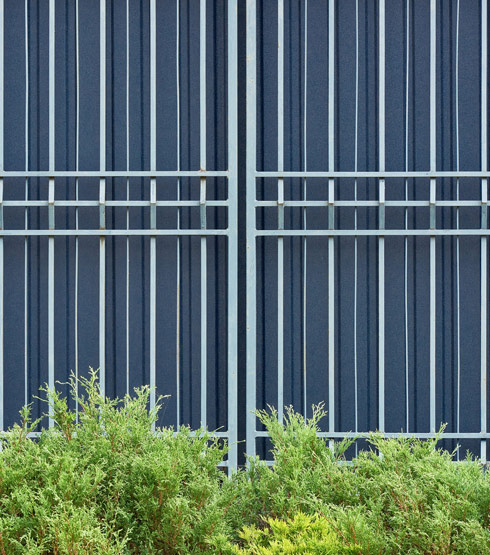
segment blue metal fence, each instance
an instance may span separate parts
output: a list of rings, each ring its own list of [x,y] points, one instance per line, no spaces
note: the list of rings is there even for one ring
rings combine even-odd
[[[167,425],[207,425],[232,443],[229,466],[236,467],[239,424],[246,423],[246,452],[267,455],[267,436],[251,411],[274,404],[282,419],[284,404],[308,414],[312,404],[325,400],[328,413],[321,435],[333,439],[378,428],[389,435],[432,436],[441,422],[447,422],[444,445],[453,449],[458,443],[487,459],[488,263],[488,19],[487,0],[110,0],[0,0],[0,427],[6,429],[42,383],[66,382],[70,371],[83,376],[91,365],[100,368],[101,387],[108,396],[122,395],[144,382],[156,387],[156,394],[170,394],[159,423]],[[246,391],[240,392],[238,338],[245,336]],[[246,301],[246,320],[239,327],[238,300]],[[239,198],[246,216],[246,226],[238,227]],[[238,115],[238,100],[246,101],[246,114]],[[243,183],[238,184],[239,161],[244,164]],[[238,142],[239,130],[246,131],[246,146]],[[239,40],[246,40],[246,53],[238,50]]]

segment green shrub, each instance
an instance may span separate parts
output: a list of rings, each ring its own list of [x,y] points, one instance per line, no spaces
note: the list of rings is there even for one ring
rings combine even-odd
[[[254,555],[307,554],[316,555],[361,553],[359,547],[345,545],[340,539],[338,535],[331,527],[324,517],[316,516],[309,516],[299,512],[294,518],[284,521],[273,519],[267,519],[268,528],[260,529],[253,527],[245,527],[240,534],[244,544],[242,548],[235,547],[233,552]]]
[[[209,553],[212,545],[225,531],[225,522],[219,507],[222,473],[217,467],[226,452],[205,430],[197,430],[195,436],[184,426],[175,436],[172,429],[157,429],[154,435],[152,431],[162,399],[153,411],[148,411],[149,391],[147,387],[136,389],[134,397],[112,400],[101,398],[96,373],[92,372],[89,378],[81,380],[82,395],[77,396],[77,384],[72,380],[70,390],[79,403],[78,424],[75,414],[68,409],[66,400],[55,391],[45,390],[55,425],[53,429],[43,431],[38,441],[26,438],[39,422],[30,423],[29,407],[22,410],[22,423],[13,427],[3,441],[0,457],[0,553],[14,554],[23,553]]]
[[[428,441],[401,438],[387,440],[377,433],[367,438],[370,447],[348,464],[344,455],[351,442],[338,442],[332,450],[329,442],[316,436],[324,413],[322,406],[314,407],[312,419],[306,420],[290,408],[285,411],[284,423],[279,423],[275,411],[257,413],[271,437],[274,468],[257,458],[250,459],[248,467],[227,480],[217,466],[226,454],[226,449],[206,431],[181,427],[176,435],[172,428],[154,429],[162,398],[153,410],[148,410],[150,390],[146,387],[135,389],[135,396],[112,400],[101,397],[95,371],[87,379],[70,382],[72,397],[78,401],[78,415],[68,408],[68,402],[56,391],[43,389],[55,427],[42,431],[38,439],[29,439],[29,433],[36,430],[41,421],[31,422],[30,406],[21,410],[21,420],[0,441],[0,555],[35,554],[165,554],[300,553],[358,552],[363,554],[400,553],[476,554],[490,552],[490,477],[479,462],[468,456],[464,462],[455,463],[453,454],[437,449],[438,438]]]
[[[260,525],[269,518],[287,519],[292,517],[299,512],[313,514],[329,503],[338,505],[353,504],[358,501],[356,484],[352,481],[349,470],[339,462],[344,461],[344,453],[352,441],[344,441],[336,444],[333,453],[327,441],[317,437],[319,420],[326,414],[320,405],[313,409],[312,418],[306,421],[302,415],[296,413],[290,408],[285,409],[284,424],[278,423],[276,410],[258,412],[258,417],[265,426],[271,438],[274,463],[273,469],[257,458],[249,459],[249,471],[235,475],[227,488],[238,501],[231,506],[229,516],[234,530],[239,530],[242,525]]]
[[[275,411],[258,413],[259,420],[265,424],[272,441],[273,469],[258,459],[250,460],[250,470],[235,477],[228,486],[237,501],[230,510],[234,530],[239,530],[240,523],[265,528],[270,518],[289,519],[299,512],[323,515],[340,536],[352,544],[360,545],[363,553],[490,553],[490,479],[480,463],[469,456],[464,462],[455,463],[453,454],[436,448],[438,439],[422,441],[411,438],[385,439],[379,434],[373,434],[367,439],[372,449],[363,451],[349,464],[343,464],[343,455],[349,443],[338,443],[333,454],[325,440],[316,437],[319,420],[325,413],[317,406],[312,418],[305,423],[303,417],[289,409],[282,424],[278,423]]]
[[[422,441],[411,438],[387,440],[378,434],[372,434],[369,440],[373,450],[360,452],[350,473],[350,478],[357,492],[357,501],[340,512],[338,506],[327,509],[330,515],[337,515],[339,524],[348,536],[350,529],[354,535],[358,527],[369,528],[377,535],[382,537],[384,551],[395,553],[484,553],[490,551],[489,517],[490,513],[490,481],[487,473],[482,471],[482,465],[469,455],[462,463],[455,463],[453,454],[436,447],[438,439]]]

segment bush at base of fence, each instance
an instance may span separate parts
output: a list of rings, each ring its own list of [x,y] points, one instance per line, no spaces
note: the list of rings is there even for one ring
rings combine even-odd
[[[79,412],[69,409],[67,399],[46,387],[43,391],[54,426],[31,439],[30,435],[41,422],[31,422],[29,406],[21,410],[21,421],[1,438],[0,469],[0,554],[102,553],[106,554],[147,553],[248,553],[252,554],[291,553],[490,553],[490,478],[478,461],[468,457],[465,464],[453,464],[453,454],[437,449],[437,439],[426,441],[408,438],[388,439],[373,433],[368,440],[368,450],[360,451],[349,466],[341,463],[351,442],[338,443],[333,450],[329,441],[316,436],[324,413],[321,406],[315,407],[309,420],[287,408],[283,424],[278,422],[275,410],[257,413],[271,437],[274,468],[257,458],[250,459],[248,467],[227,479],[218,466],[226,454],[226,446],[206,430],[174,429],[154,429],[161,398],[154,410],[148,411],[150,388],[136,388],[134,396],[118,400],[101,398],[95,371],[88,378],[70,382],[72,394],[78,401]]]

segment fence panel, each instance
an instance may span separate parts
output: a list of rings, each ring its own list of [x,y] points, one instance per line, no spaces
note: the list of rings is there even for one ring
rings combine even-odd
[[[90,365],[99,369],[100,387],[107,396],[124,395],[140,384],[152,386],[151,406],[159,394],[170,394],[159,424],[207,426],[232,443],[227,465],[236,466],[237,244],[237,0],[208,1],[162,0],[112,2],[87,0],[58,1],[0,0],[0,429],[6,429],[14,421],[21,405],[30,402],[40,385],[67,381],[71,370],[78,376],[86,375]],[[34,403],[35,417],[44,409]]]
[[[430,438],[446,421],[445,446],[472,450],[486,460],[488,327],[487,300],[488,121],[487,116],[488,17],[487,2],[389,0],[280,0],[273,2],[247,0],[247,453],[267,455],[267,436],[251,411],[274,404],[282,417],[284,404],[310,415],[311,405],[325,400],[328,413],[321,435],[331,439],[378,429],[390,435],[406,434]]]

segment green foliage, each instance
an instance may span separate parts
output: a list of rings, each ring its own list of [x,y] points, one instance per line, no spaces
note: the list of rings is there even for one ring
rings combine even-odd
[[[110,400],[100,396],[96,372],[92,371],[89,377],[70,383],[72,396],[78,400],[79,411],[78,418],[58,392],[44,389],[55,427],[43,431],[37,441],[26,436],[39,422],[31,423],[29,406],[21,411],[21,424],[13,427],[5,437],[0,455],[0,554],[35,553],[208,553],[216,537],[225,532],[225,525],[218,507],[222,473],[216,466],[224,458],[225,450],[203,430],[191,431],[183,426],[175,436],[172,429],[158,429],[153,433],[161,398],[154,410],[148,412],[149,388],[136,388],[134,397]]]
[[[339,527],[343,528],[345,534],[353,539],[369,530],[368,545],[377,543],[376,536],[383,538],[383,552],[402,553],[482,553],[490,551],[490,535],[488,527],[490,512],[490,484],[488,473],[482,471],[482,465],[468,456],[462,463],[455,463],[453,454],[436,448],[438,439],[422,441],[411,438],[387,440],[378,434],[372,434],[369,441],[374,450],[360,452],[349,475],[357,492],[357,501],[341,511],[336,507],[327,508],[327,514],[336,515]]]
[[[361,553],[358,546],[350,546],[343,544],[337,533],[332,528],[324,517],[316,516],[309,516],[299,512],[294,518],[284,521],[273,519],[267,519],[268,528],[260,529],[253,527],[245,527],[240,534],[244,544],[243,548],[235,547],[235,553],[240,553],[254,555],[305,554],[317,555],[340,554],[350,554]]]
[[[325,414],[318,406],[307,423],[301,416],[288,409],[283,424],[278,423],[275,411],[259,412],[258,416],[271,435],[274,468],[257,459],[250,460],[250,471],[235,476],[228,487],[238,501],[230,510],[234,530],[239,529],[240,523],[260,529],[269,527],[269,518],[290,519],[298,512],[323,515],[345,543],[360,546],[362,553],[490,553],[490,479],[480,463],[469,456],[462,463],[455,463],[453,454],[437,448],[438,439],[422,441],[411,438],[385,439],[379,434],[373,434],[367,439],[372,449],[362,452],[348,465],[343,459],[348,443],[337,445],[333,454],[328,443],[316,437],[319,419]],[[243,537],[235,535],[235,542]]]
[[[29,434],[37,430],[41,421],[32,421],[30,405],[21,409],[20,420],[0,441],[0,554],[144,554],[321,553],[473,554],[490,552],[490,477],[479,462],[468,456],[464,462],[455,463],[453,454],[437,448],[438,438],[428,441],[409,439],[388,440],[376,433],[367,438],[370,448],[349,462],[344,459],[351,440],[332,444],[317,436],[324,407],[317,405],[308,421],[288,407],[280,424],[275,410],[257,412],[268,432],[272,442],[273,468],[257,458],[250,459],[247,468],[226,479],[217,466],[226,454],[226,448],[204,430],[155,428],[163,398],[159,398],[155,409],[148,410],[150,390],[146,387],[135,389],[135,395],[113,400],[101,397],[96,372],[68,385],[79,410],[72,411],[66,398],[47,388],[42,389],[54,426],[33,439]]]
[[[249,460],[249,472],[234,475],[230,488],[241,502],[231,505],[229,513],[234,529],[239,529],[241,525],[253,525],[269,518],[292,518],[298,511],[312,514],[323,508],[326,503],[341,505],[357,502],[357,491],[346,472],[343,464],[345,452],[353,441],[344,441],[336,444],[333,453],[326,440],[317,437],[319,422],[324,415],[323,406],[319,405],[313,409],[313,416],[307,422],[302,415],[295,413],[291,407],[285,409],[284,424],[278,422],[276,411],[272,409],[268,412],[260,411],[256,414],[269,433],[273,444],[272,453],[274,461],[274,469],[270,468],[265,462],[255,458]]]

